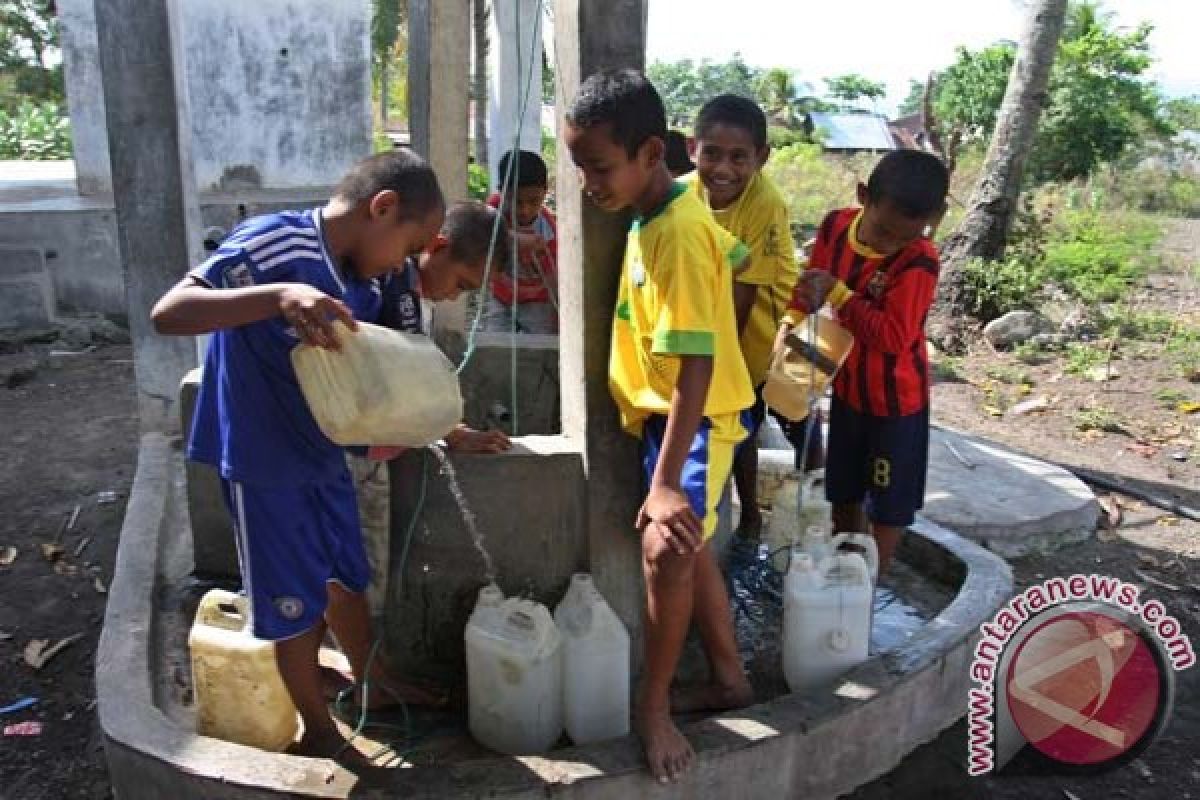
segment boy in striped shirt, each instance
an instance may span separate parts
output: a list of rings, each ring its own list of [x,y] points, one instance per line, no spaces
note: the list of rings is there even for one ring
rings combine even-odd
[[[776,344],[808,313],[815,313],[827,300],[835,310],[837,320],[854,335],[854,346],[834,381],[826,469],[826,497],[833,505],[834,531],[865,531],[867,519],[879,548],[881,573],[888,566],[903,533],[923,505],[929,436],[929,372],[924,325],[935,295],[939,269],[938,252],[929,237],[945,212],[949,175],[939,158],[924,152],[904,150],[888,153],[875,168],[866,185],[858,185],[859,207],[832,211],[821,224],[808,269],[798,282]]]

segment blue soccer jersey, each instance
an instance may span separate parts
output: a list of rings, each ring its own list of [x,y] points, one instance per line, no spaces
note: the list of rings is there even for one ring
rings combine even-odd
[[[216,466],[227,480],[266,486],[294,486],[327,482],[339,477],[346,469],[342,448],[327,438],[320,430],[303,397],[289,355],[300,339],[281,315],[266,320],[215,332],[210,340],[188,448],[188,458]],[[408,302],[395,274],[363,281],[339,268],[327,250],[319,210],[270,214],[253,218],[236,228],[208,260],[191,272],[193,277],[216,290],[286,282],[305,283],[347,304],[356,319],[375,323],[386,305]]]

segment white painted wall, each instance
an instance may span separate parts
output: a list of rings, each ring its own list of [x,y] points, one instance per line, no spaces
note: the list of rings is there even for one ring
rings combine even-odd
[[[112,187],[102,83],[99,66],[94,0],[58,0],[57,6],[64,63],[64,74],[69,112],[71,119],[77,189],[81,195],[99,195],[111,193]]]
[[[497,172],[500,158],[513,147],[516,130],[516,116],[520,108],[518,100],[528,84],[529,97],[520,129],[520,149],[541,152],[541,106],[543,27],[537,26],[540,3],[536,0],[493,0],[490,18],[489,79],[489,134],[488,153],[493,187],[499,183]]]
[[[371,151],[370,41],[369,36],[370,4],[366,0],[186,0],[179,3],[192,133],[192,150],[197,186],[202,192],[225,188],[297,188],[335,184],[348,166]],[[99,77],[93,0],[59,0],[69,106],[76,143],[76,159],[81,193],[86,185],[106,192],[111,187],[104,105]]]

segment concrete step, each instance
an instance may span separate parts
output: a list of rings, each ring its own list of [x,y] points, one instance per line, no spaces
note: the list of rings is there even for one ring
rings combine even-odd
[[[52,281],[46,263],[45,251],[39,248],[5,245],[0,245],[0,329],[43,327],[54,319],[56,306]]]

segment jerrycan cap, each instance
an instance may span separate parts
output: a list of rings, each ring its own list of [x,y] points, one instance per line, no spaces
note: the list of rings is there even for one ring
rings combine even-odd
[[[502,590],[494,583],[490,583],[480,589],[477,598],[477,607],[497,607],[501,605],[505,598]]]

